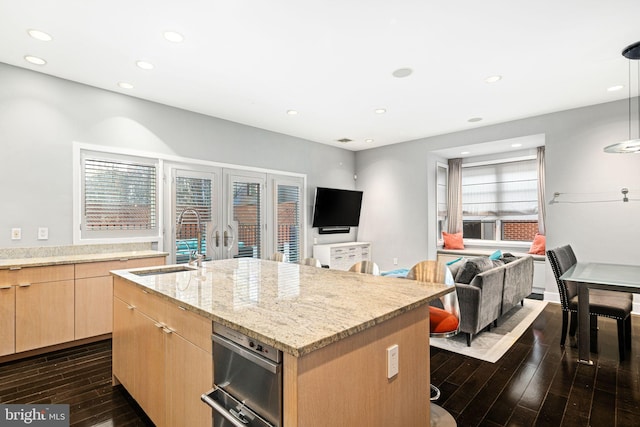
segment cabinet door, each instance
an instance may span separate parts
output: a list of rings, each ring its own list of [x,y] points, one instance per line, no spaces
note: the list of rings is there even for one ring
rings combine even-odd
[[[139,318],[135,320],[136,327],[135,336],[135,388],[136,392],[134,396],[136,400],[155,425],[161,427],[166,425],[165,420],[166,407],[165,392],[165,352],[164,333],[161,323],[141,313],[138,309],[134,309],[134,315]],[[182,366],[181,369],[188,370],[189,366]]]
[[[38,283],[27,285],[19,285],[16,289],[16,352],[20,352],[74,340],[74,280],[65,280],[63,281]]]
[[[110,333],[112,332],[113,306],[112,276],[109,276],[84,279],[76,279],[75,284],[75,339],[80,339]]]
[[[136,320],[139,318],[135,315],[134,307],[118,298],[114,298],[113,305],[113,323],[112,346],[112,369],[114,378],[124,386],[132,396],[136,396],[135,383],[135,363],[139,357],[135,343]]]
[[[0,356],[11,354],[15,353],[15,286],[1,286],[0,291]]]
[[[211,354],[184,339],[174,332],[166,336],[167,348],[167,425],[177,427],[205,426],[212,424],[212,413],[210,408],[200,400],[200,396],[211,389],[213,384],[213,363]]]

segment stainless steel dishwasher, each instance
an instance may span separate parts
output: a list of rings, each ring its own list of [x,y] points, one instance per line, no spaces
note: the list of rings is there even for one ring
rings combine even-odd
[[[270,427],[282,427],[282,352],[272,347],[222,325],[214,322],[212,338],[213,342],[214,388],[201,396],[202,400],[214,409],[213,427]]]

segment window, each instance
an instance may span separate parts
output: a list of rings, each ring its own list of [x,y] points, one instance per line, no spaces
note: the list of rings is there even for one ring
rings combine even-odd
[[[448,166],[440,163],[438,163],[436,167],[437,168],[436,185],[437,223],[437,235],[440,240],[442,240],[442,232],[447,231],[448,217],[447,194]]]
[[[100,156],[84,153],[82,160],[81,191],[81,231],[84,238],[158,236],[157,166],[153,163],[124,158]]]
[[[490,240],[532,241],[537,231],[537,168],[535,159],[528,159],[498,163],[463,165],[462,174],[463,235],[465,238]]]

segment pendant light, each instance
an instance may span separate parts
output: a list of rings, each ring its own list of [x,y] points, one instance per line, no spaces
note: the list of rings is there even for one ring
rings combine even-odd
[[[628,98],[629,106],[629,140],[621,142],[605,147],[604,150],[607,153],[640,153],[640,92],[638,97],[638,111],[639,115],[638,120],[638,138],[634,139],[631,138],[631,76],[631,62],[629,62],[629,100]],[[627,46],[622,52],[623,56],[630,60],[640,60],[640,41]],[[638,86],[640,91],[640,66],[638,66]]]

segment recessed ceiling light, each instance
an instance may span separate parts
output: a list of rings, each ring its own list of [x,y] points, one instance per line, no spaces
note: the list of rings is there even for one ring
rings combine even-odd
[[[468,122],[474,123],[472,122],[478,122],[482,120],[482,118],[480,117],[473,117],[469,119],[468,118]]]
[[[608,93],[609,92],[613,92],[618,91],[624,88],[624,86],[622,85],[617,85],[607,88]]]
[[[120,82],[119,81],[118,86],[124,89],[132,89],[135,87],[131,84],[126,82]]]
[[[470,154],[470,152],[468,151],[463,151],[459,154],[464,155]]]
[[[175,43],[180,43],[184,40],[184,36],[183,36],[179,33],[172,31],[167,31],[163,33],[164,38],[168,41]]]
[[[485,77],[485,82],[488,83],[494,83],[499,81],[503,78],[502,77],[501,75],[494,75],[486,78]]]
[[[412,74],[413,70],[410,68],[399,68],[392,73],[393,76],[397,78],[402,78],[407,77]]]
[[[42,41],[50,41],[52,40],[52,36],[45,32],[39,30],[33,29],[31,29],[27,31],[30,36],[35,39]]]
[[[298,111],[296,110],[287,110],[287,114],[290,115],[297,115],[298,113]]]
[[[382,114],[386,113],[386,109],[382,108],[379,108],[374,110],[376,114]]]
[[[348,143],[352,141],[351,139],[347,138],[340,138],[342,139],[338,139],[337,141],[343,143]]]
[[[371,143],[374,142],[374,139],[368,138],[369,139],[365,139],[366,144],[367,143]]]
[[[44,59],[37,57],[29,55],[28,55],[23,58],[26,60],[26,61],[36,65],[44,65],[47,63]]]
[[[147,70],[150,70],[154,68],[154,65],[146,61],[145,61],[140,60],[136,62],[136,64],[139,68]]]
[[[522,147],[522,144],[520,143],[514,143],[510,145],[512,146],[510,147],[517,148]]]

